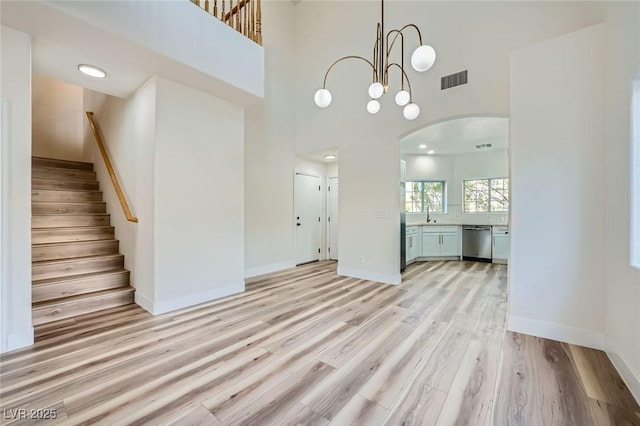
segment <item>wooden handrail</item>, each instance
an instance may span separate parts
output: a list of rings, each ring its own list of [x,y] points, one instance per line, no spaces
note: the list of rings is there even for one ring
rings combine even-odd
[[[119,183],[113,167],[107,153],[93,116],[93,112],[86,112],[87,117],[104,161],[119,200],[126,218],[128,221],[138,223],[138,218],[133,215],[126,200],[124,193]]]

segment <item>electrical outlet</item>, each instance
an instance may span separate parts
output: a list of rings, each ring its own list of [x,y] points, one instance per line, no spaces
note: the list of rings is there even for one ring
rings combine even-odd
[[[365,262],[364,256],[359,256],[358,259],[358,263],[360,264],[364,264],[364,260]]]

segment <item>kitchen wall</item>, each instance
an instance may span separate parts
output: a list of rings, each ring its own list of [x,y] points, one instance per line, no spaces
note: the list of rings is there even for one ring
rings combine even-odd
[[[508,159],[506,150],[496,150],[491,152],[459,155],[403,155],[402,159],[406,161],[407,168],[406,177],[407,181],[416,180],[446,180],[447,213],[441,214],[430,213],[430,217],[439,223],[448,224],[508,224],[508,213],[492,213],[484,214],[463,212],[463,180],[508,176]],[[407,213],[407,224],[426,224],[426,213]]]
[[[37,156],[77,161],[83,161],[83,122],[86,118],[83,109],[83,91],[82,87],[49,78],[35,73],[32,78],[32,155]]]
[[[33,344],[33,331],[31,315],[31,141],[32,134],[31,111],[31,39],[29,35],[1,25],[0,41],[2,54],[0,88],[2,104],[1,145],[1,155],[0,174],[2,175],[0,193],[2,211],[0,229],[2,247],[1,251],[0,278],[0,353]]]
[[[313,94],[322,84],[324,73],[332,62],[344,55],[370,55],[366,39],[375,37],[375,24],[380,18],[379,4],[374,2],[340,2],[340,13],[326,2],[304,1],[295,5],[296,70],[295,74],[296,152],[312,152],[338,146],[340,158],[340,273],[391,283],[399,283],[399,138],[427,124],[446,118],[475,114],[509,116],[509,54],[512,50],[595,23],[603,17],[603,5],[594,3],[554,2],[387,2],[385,21],[387,28],[399,27],[411,21],[422,29],[424,41],[433,45],[439,57],[432,69],[422,74],[409,71],[415,99],[423,111],[417,120],[407,122],[391,97],[383,98],[381,111],[373,117],[365,111],[370,71],[364,63],[343,61],[333,69],[326,82],[334,95],[330,108],[320,109],[313,104]],[[444,91],[439,88],[439,77],[465,69],[469,69],[469,84]],[[404,39],[407,47],[418,43],[410,36]],[[451,36],[452,27],[456,27],[456,37]],[[492,46],[479,50],[478,46]]]

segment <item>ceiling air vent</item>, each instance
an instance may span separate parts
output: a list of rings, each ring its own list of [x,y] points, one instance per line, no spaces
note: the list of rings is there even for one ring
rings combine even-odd
[[[492,144],[490,143],[486,143],[488,144],[483,144],[475,145],[476,149],[487,149],[492,147]]]
[[[468,83],[468,69],[460,72],[442,77],[441,78],[441,90],[443,90]]]

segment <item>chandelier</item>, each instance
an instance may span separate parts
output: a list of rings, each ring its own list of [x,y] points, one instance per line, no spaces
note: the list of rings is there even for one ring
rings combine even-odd
[[[417,72],[424,72],[432,67],[436,58],[436,51],[430,45],[423,45],[421,32],[415,24],[408,24],[398,30],[394,29],[385,34],[384,27],[384,0],[381,0],[381,21],[377,23],[377,33],[373,51],[373,59],[369,60],[361,56],[350,55],[340,58],[330,65],[325,74],[322,88],[317,91],[314,96],[315,104],[321,108],[326,108],[331,104],[332,98],[331,92],[326,88],[327,77],[332,68],[340,62],[349,59],[356,59],[364,61],[372,67],[372,82],[367,92],[371,98],[367,105],[367,111],[372,114],[378,113],[381,107],[379,100],[389,89],[389,71],[393,68],[399,69],[400,77],[400,89],[395,96],[396,105],[403,107],[403,115],[408,120],[413,120],[420,114],[420,108],[413,100],[410,82],[404,67],[404,31],[409,28],[415,29],[418,35],[419,45],[411,55],[411,65]],[[390,61],[390,55],[398,38],[400,42],[400,63]],[[405,90],[405,82],[408,90]]]

